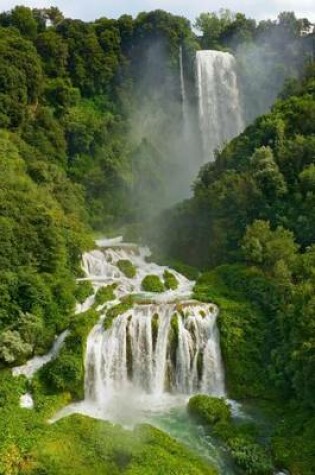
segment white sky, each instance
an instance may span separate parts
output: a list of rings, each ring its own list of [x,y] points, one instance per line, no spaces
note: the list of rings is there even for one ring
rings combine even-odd
[[[241,12],[245,13],[247,17],[258,19],[271,18],[276,18],[277,14],[282,11],[294,11],[297,17],[307,17],[310,21],[315,22],[315,0],[224,0],[224,2],[216,0],[143,0],[28,0],[0,0],[0,11],[10,10],[16,5],[25,5],[34,8],[41,8],[51,6],[56,6],[63,12],[66,17],[77,18],[85,20],[91,20],[102,17],[115,18],[125,13],[135,15],[141,11],[148,11],[158,9],[162,9],[172,13],[182,15],[192,20],[202,12],[217,11],[221,8],[227,8],[235,12]]]

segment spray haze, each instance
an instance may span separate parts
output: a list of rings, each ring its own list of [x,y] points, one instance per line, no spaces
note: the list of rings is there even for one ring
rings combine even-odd
[[[166,42],[162,40],[156,40],[144,49],[144,54],[136,60],[134,67],[136,70],[134,87],[135,91],[135,100],[130,117],[130,137],[133,145],[130,160],[132,171],[133,200],[137,219],[154,216],[162,210],[189,196],[191,184],[202,162],[200,154],[200,140],[196,118],[196,111],[186,98],[182,54],[181,48],[178,49],[174,62],[171,61]]]

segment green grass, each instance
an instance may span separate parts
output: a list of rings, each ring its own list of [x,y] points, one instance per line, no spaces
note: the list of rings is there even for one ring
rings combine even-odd
[[[65,393],[47,395],[41,392],[41,387],[35,382],[33,386],[35,410],[23,409],[19,407],[19,397],[27,390],[28,383],[24,377],[14,378],[9,370],[0,372],[0,475],[65,475],[70,473],[76,475],[106,474],[111,475],[121,474],[132,475],[163,475],[167,474],[186,475],[216,475],[217,471],[204,461],[164,433],[150,426],[139,426],[132,432],[115,425],[80,415],[73,415],[54,424],[47,424],[47,419],[69,401],[70,395]]]

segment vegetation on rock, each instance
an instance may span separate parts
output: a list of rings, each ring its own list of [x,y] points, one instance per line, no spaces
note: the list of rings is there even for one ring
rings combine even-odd
[[[165,270],[163,274],[164,284],[165,288],[167,289],[176,290],[178,286],[178,282],[174,274],[171,272],[167,270]]]
[[[136,268],[132,263],[130,260],[124,259],[123,260],[119,260],[117,263],[117,266],[124,275],[129,278],[134,278],[136,275]]]
[[[159,293],[164,292],[165,288],[163,283],[159,277],[160,276],[154,275],[146,275],[142,281],[141,286],[142,290],[146,292],[150,292]]]

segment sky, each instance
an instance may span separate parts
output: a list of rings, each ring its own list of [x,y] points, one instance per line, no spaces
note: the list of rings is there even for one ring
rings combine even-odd
[[[66,17],[77,18],[87,21],[102,17],[116,18],[125,13],[130,14],[134,16],[141,11],[149,11],[157,9],[162,9],[172,13],[184,16],[193,21],[202,12],[208,12],[219,11],[220,8],[227,8],[234,12],[243,12],[248,17],[257,19],[276,18],[278,13],[282,11],[294,11],[298,18],[308,18],[311,22],[315,23],[315,0],[226,0],[222,1],[214,0],[108,0],[0,0],[0,11],[10,10],[16,5],[24,5],[33,8],[42,8],[52,6],[56,6],[63,12]]]

